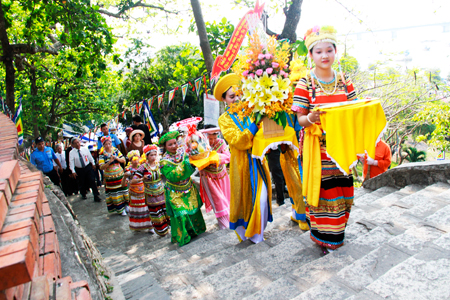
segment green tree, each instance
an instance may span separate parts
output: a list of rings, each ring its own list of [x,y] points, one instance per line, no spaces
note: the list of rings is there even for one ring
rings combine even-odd
[[[425,161],[426,159],[426,152],[417,150],[415,147],[408,146],[402,150],[406,153],[405,158],[407,160],[410,162],[418,162]]]
[[[16,71],[25,70],[24,62],[32,60],[36,55],[36,59],[41,59],[46,55],[58,55],[59,51],[66,48],[76,48],[83,53],[84,58],[91,61],[100,59],[111,51],[114,40],[104,19],[98,12],[98,7],[90,5],[88,1],[82,0],[61,1],[35,0],[2,0],[0,12],[0,38],[2,55],[0,59],[5,72],[6,103],[14,111],[15,87]]]
[[[113,89],[117,76],[112,72],[106,70],[106,63],[102,60],[90,62],[84,60],[84,53],[69,48],[60,50],[57,56],[50,56],[37,60],[32,59],[26,61],[24,72],[17,73],[16,86],[23,99],[24,124],[25,132],[29,135],[35,136],[39,134],[45,137],[56,132],[54,127],[59,127],[65,122],[78,123],[82,124],[87,120],[96,120],[100,122],[106,115],[110,115],[115,109],[112,99]]]
[[[399,156],[399,163],[402,162],[403,156],[399,155],[402,143],[410,137],[423,123],[418,121],[413,117],[426,110],[432,103],[436,103],[450,96],[450,89],[441,81],[436,81],[430,80],[429,72],[417,69],[412,69],[404,71],[391,67],[387,67],[382,63],[376,63],[369,70],[363,71],[357,69],[351,76],[359,99],[364,97],[379,98],[384,109],[388,124],[384,138],[390,146]]]
[[[429,145],[438,150],[445,151],[450,151],[450,107],[448,103],[440,102],[436,103],[431,103],[421,111],[414,116],[414,121],[421,124],[432,125],[434,127],[432,131],[425,134],[419,135],[416,139],[418,142],[426,140]]]
[[[157,102],[153,104],[152,111],[156,121],[161,123],[166,131],[170,124],[178,120],[194,116],[199,116],[203,115],[203,101],[198,101],[195,93],[190,87],[183,106],[181,91],[177,91],[174,98],[168,106],[167,97],[169,90],[182,85],[199,77],[206,71],[205,64],[199,49],[188,43],[184,44],[169,46],[159,50],[153,58],[147,58],[143,61],[130,65],[129,69],[123,71],[124,77],[123,86],[123,90],[119,96],[119,104],[123,107],[128,107],[140,101],[165,93],[164,99],[159,110]]]

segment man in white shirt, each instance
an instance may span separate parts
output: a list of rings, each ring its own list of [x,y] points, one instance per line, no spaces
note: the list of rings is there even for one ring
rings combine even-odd
[[[69,181],[69,177],[71,173],[69,169],[67,168],[66,157],[61,144],[56,144],[56,152],[55,154],[58,159],[59,160],[62,167],[63,168],[58,168],[59,176],[60,174],[62,188],[65,195],[68,196],[68,192],[69,188],[68,187]],[[55,167],[55,162],[54,165]]]
[[[94,202],[101,202],[100,196],[95,182],[95,176],[93,171],[95,168],[95,162],[90,152],[87,148],[81,148],[80,140],[77,138],[72,138],[72,145],[73,149],[69,152],[69,167],[71,172],[71,176],[78,179],[80,192],[82,194],[82,198],[86,200],[86,192],[87,188],[91,188],[93,192],[94,196]]]

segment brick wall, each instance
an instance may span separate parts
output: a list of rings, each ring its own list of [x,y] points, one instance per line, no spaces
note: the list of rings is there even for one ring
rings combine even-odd
[[[54,224],[50,208],[44,192],[43,174],[39,172],[33,172],[19,159],[17,145],[17,132],[14,123],[7,117],[0,113],[0,299],[91,299],[87,282],[81,281],[73,283],[70,277],[62,277],[58,237]]]

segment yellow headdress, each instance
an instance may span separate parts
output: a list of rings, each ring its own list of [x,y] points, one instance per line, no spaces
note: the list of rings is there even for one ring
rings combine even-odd
[[[317,43],[322,42],[329,42],[334,44],[335,45],[337,44],[337,40],[336,31],[333,26],[326,26],[318,27],[320,26],[315,26],[312,28],[308,29],[304,37],[305,45],[309,52]]]
[[[232,73],[230,73],[221,78],[217,83],[214,89],[214,96],[217,100],[222,101],[222,94],[226,92],[230,87],[239,85],[240,81],[240,77],[236,74]]]

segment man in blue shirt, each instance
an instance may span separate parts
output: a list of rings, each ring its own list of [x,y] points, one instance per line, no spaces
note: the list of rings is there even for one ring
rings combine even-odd
[[[111,137],[112,145],[113,147],[118,148],[121,143],[120,139],[114,134],[110,133],[112,134],[109,133],[109,128],[107,124],[103,123],[100,127],[101,127],[102,134],[99,138],[98,136],[98,147],[97,145],[98,150],[100,150],[102,146],[101,137],[105,136],[105,137],[109,136]]]
[[[58,173],[53,166],[53,160],[57,164],[60,170],[63,170],[62,166],[60,162],[56,156],[52,148],[45,146],[45,142],[42,137],[38,137],[35,141],[36,145],[36,149],[31,155],[30,161],[34,165],[47,176],[48,176],[55,185],[59,186],[60,180]]]

